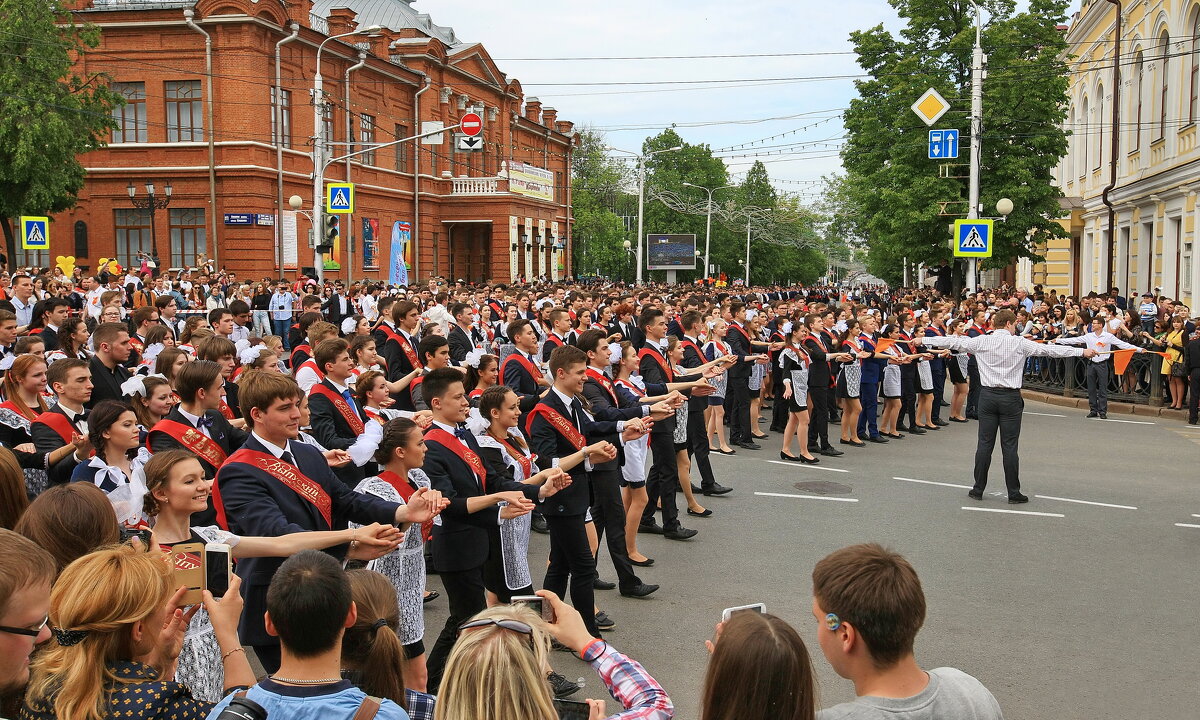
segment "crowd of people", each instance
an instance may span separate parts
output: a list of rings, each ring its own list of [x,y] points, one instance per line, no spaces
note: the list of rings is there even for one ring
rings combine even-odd
[[[756,454],[768,432],[781,433],[783,461],[835,463],[840,455],[977,419],[992,423],[989,348],[967,341],[992,332],[1069,344],[1087,322],[1114,347],[1145,347],[1103,298],[1066,298],[998,289],[954,301],[933,289],[750,288],[735,293],[705,287],[469,284],[431,280],[427,286],[267,281],[246,284],[230,274],[199,272],[174,276],[0,277],[0,526],[0,592],[1,686],[21,718],[214,717],[229,709],[292,717],[408,717],[444,720],[577,717],[670,718],[674,705],[644,668],[602,639],[616,627],[596,590],[642,599],[661,589],[643,577],[654,564],[638,537],[689,541],[712,511],[703,499],[734,492],[734,482],[715,473],[709,454]],[[823,655],[860,690],[857,702],[823,711],[822,718],[871,718],[908,708],[911,717],[1001,717],[995,701],[979,682],[954,669],[920,670],[912,642],[924,619],[924,600],[915,572],[902,557],[872,544],[844,549],[819,563],[813,575],[814,614]],[[814,717],[812,664],[795,628],[771,616],[742,612],[718,627],[703,698],[703,718]],[[172,576],[174,546],[227,545],[237,571],[226,593],[187,603]],[[611,714],[597,697],[572,711],[565,700],[580,687],[551,669],[551,647],[572,651],[595,668],[620,709]],[[1169,306],[1164,344],[1192,374],[1192,408],[1200,378],[1200,346],[1185,308]],[[423,607],[440,596],[425,585],[436,572],[450,610],[444,626],[426,632]],[[531,556],[531,532],[549,535],[549,558]],[[1098,354],[1045,342],[1032,355]],[[604,542],[615,581],[603,580],[597,559]],[[1166,302],[1152,297],[1154,324]],[[247,649],[267,676],[257,679]]]

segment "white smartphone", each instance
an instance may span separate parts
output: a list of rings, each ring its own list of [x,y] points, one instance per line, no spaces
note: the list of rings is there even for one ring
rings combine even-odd
[[[232,572],[231,549],[229,545],[218,543],[207,543],[204,548],[204,570],[205,588],[216,598],[220,598],[228,591]]]
[[[526,596],[515,596],[511,598],[511,605],[522,605],[530,608],[542,618],[545,622],[552,623],[556,620],[552,605],[541,596],[533,595]]]
[[[747,605],[727,608],[722,611],[722,622],[726,622],[730,620],[733,615],[740,612],[756,612],[766,614],[765,603],[756,603]]]

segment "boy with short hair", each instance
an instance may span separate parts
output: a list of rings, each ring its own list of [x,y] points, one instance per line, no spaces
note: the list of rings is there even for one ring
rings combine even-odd
[[[900,555],[872,542],[843,548],[819,561],[813,571],[813,614],[818,624],[818,641],[827,660],[839,675],[854,682],[857,699],[819,712],[819,720],[880,720],[902,716],[908,720],[1002,720],[1002,712],[994,696],[975,678],[954,668],[943,667],[925,671],[915,662],[914,640],[925,619],[926,601],[915,569]]]

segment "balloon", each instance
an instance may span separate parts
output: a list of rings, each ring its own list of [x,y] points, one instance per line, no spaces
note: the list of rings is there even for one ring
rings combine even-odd
[[[75,268],[76,260],[75,256],[57,256],[55,262],[57,267],[62,270],[63,274],[68,277],[72,275]]]

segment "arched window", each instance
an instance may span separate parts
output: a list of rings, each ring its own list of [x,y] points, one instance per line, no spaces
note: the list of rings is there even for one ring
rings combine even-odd
[[[1143,52],[1139,49],[1135,55],[1133,78],[1134,82],[1132,103],[1134,110],[1134,125],[1133,150],[1140,150],[1141,126],[1143,118],[1143,93],[1144,61]]]
[[[1169,33],[1165,29],[1159,37],[1160,51],[1160,73],[1158,133],[1158,139],[1165,138],[1167,122],[1168,88],[1169,66],[1170,53],[1169,48],[1170,42]]]
[[[1190,83],[1189,122],[1196,122],[1200,117],[1200,9],[1193,12],[1191,25],[1190,72]]]
[[[1080,136],[1078,145],[1080,152],[1080,163],[1077,174],[1081,177],[1085,176],[1089,167],[1088,160],[1088,151],[1091,144],[1091,140],[1089,132],[1090,126],[1089,102],[1086,95],[1082,101],[1080,120],[1078,130]]]
[[[1096,120],[1095,127],[1096,131],[1097,149],[1093,169],[1098,169],[1103,165],[1104,145],[1104,127],[1105,119],[1104,108],[1105,102],[1104,89],[1101,84],[1097,89],[1096,114]]]

